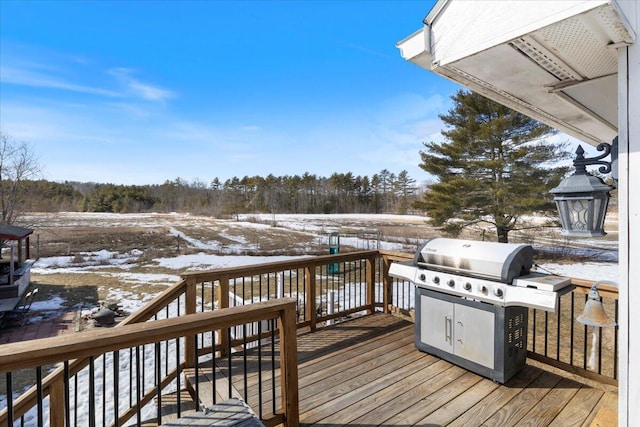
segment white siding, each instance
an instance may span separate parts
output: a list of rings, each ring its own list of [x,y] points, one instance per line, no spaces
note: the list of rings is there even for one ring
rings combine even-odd
[[[640,63],[640,46],[636,38],[636,43],[619,51],[619,88],[618,92],[620,141],[619,217],[620,229],[620,301],[619,318],[620,322],[619,393],[619,426],[640,426],[640,347],[640,288],[640,243],[640,140]],[[640,30],[640,10],[637,2],[621,1],[618,5],[636,33]]]
[[[447,1],[436,16],[428,15],[427,20],[432,27],[432,48],[433,60],[443,65],[503,43],[569,17],[595,8],[609,2],[605,0],[576,0],[552,1],[526,0],[518,1],[516,7],[500,0],[471,1]]]

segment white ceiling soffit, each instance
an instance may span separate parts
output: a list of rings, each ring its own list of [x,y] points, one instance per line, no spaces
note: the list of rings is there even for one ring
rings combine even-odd
[[[631,43],[633,39],[612,4],[600,2],[564,2],[565,9],[549,11],[550,17],[539,11],[541,6],[558,7],[558,2],[535,2],[536,9],[515,11],[522,4],[522,10],[535,5],[530,2],[515,3],[495,2],[456,2],[455,7],[446,7],[455,2],[440,1],[426,19],[430,24],[397,44],[404,58],[586,142],[596,145],[601,142],[610,142],[617,134],[617,47]],[[493,30],[477,26],[477,14],[492,18]],[[445,29],[455,32],[466,26],[468,32],[478,31],[477,41],[469,34],[458,33],[458,43]],[[500,16],[513,18],[500,27]],[[538,27],[527,21],[527,15],[537,23]],[[518,34],[518,29],[523,29],[528,33]]]

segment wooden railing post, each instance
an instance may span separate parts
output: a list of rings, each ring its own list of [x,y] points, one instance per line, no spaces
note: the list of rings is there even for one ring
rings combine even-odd
[[[61,378],[53,382],[49,387],[49,393],[50,397],[49,406],[49,413],[50,427],[65,427],[65,411],[64,384],[64,380]]]
[[[382,260],[382,267],[383,271],[381,272],[382,276],[383,289],[383,293],[382,297],[383,301],[383,313],[390,313],[390,305],[393,297],[392,280],[389,274],[389,270],[391,262],[390,259],[383,255]]]
[[[219,278],[218,295],[217,294],[218,305],[218,309],[229,308],[229,276],[224,275]],[[218,331],[219,335],[218,344],[218,350],[222,356],[227,354],[227,348],[229,344],[228,335],[228,329],[222,329]]]
[[[186,314],[196,314],[196,295],[197,291],[196,288],[197,282],[193,279],[189,279],[186,281],[185,298],[185,310]],[[185,358],[187,366],[191,367],[195,366],[197,358],[195,347],[195,336],[185,336]]]
[[[369,314],[375,313],[375,274],[376,256],[370,256],[366,258],[366,303],[369,307],[368,310]]]
[[[306,294],[307,295],[306,306],[307,319],[310,323],[310,328],[312,331],[316,329],[317,318],[316,307],[316,273],[315,275],[316,265],[312,265],[305,267],[305,272]]]
[[[281,353],[280,357],[281,375],[281,384],[282,406],[285,417],[285,425],[288,427],[297,427],[299,424],[299,406],[298,383],[297,352],[297,331],[296,306],[293,304],[281,312],[279,319],[280,325]]]

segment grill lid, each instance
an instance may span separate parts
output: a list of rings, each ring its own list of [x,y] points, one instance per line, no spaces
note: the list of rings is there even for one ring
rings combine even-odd
[[[414,256],[414,265],[430,269],[499,281],[511,284],[514,278],[528,274],[533,264],[533,249],[530,245],[489,242],[443,238],[438,238],[427,241]]]

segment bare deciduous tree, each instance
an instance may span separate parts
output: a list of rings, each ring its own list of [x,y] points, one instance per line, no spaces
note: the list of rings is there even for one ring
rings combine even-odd
[[[4,132],[0,132],[0,198],[1,220],[1,224],[12,225],[22,212],[22,207],[25,196],[24,181],[38,178],[41,168],[37,158],[29,145],[25,142],[17,142]]]

